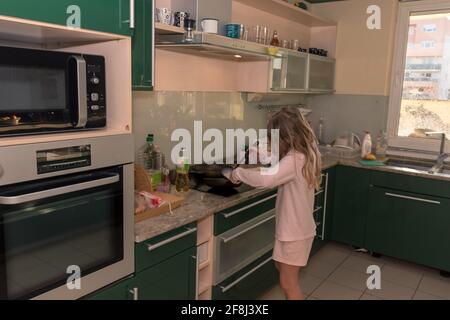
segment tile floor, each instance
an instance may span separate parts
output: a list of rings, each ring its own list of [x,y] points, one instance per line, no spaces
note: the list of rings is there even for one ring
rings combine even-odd
[[[386,257],[375,258],[368,254],[354,251],[351,247],[335,243],[329,243],[315,255],[311,259],[308,266],[300,272],[300,282],[302,290],[309,300],[440,300],[450,300],[450,278],[442,278],[437,270],[432,269]],[[369,276],[366,272],[368,265],[378,265],[381,269],[381,290],[369,290],[365,284]],[[263,295],[260,299],[267,300],[281,300],[285,298],[280,286],[275,286]]]

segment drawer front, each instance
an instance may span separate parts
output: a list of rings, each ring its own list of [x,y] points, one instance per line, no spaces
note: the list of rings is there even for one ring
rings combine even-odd
[[[382,172],[372,172],[371,177],[371,185],[410,192],[414,193],[434,196],[441,197],[450,198],[450,182],[425,178],[394,173]]]
[[[276,200],[276,191],[272,191],[264,195],[254,198],[236,206],[227,209],[216,214],[214,218],[214,235],[217,236],[250,220],[275,208]]]
[[[274,261],[272,259],[272,250],[259,259],[221,283],[213,287],[213,300],[253,300],[257,299],[269,289],[275,285],[278,281],[278,273],[275,267]]]
[[[274,209],[252,220],[226,232],[215,238],[215,268],[214,285],[219,283],[251,263],[260,257],[273,249],[275,234],[275,209]]]
[[[189,248],[196,246],[197,234],[196,224],[194,223],[177,229],[135,245],[136,255],[136,272],[139,272],[145,269],[153,266]]]

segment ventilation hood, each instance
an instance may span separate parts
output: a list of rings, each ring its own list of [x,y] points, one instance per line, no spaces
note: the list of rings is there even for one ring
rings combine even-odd
[[[159,49],[173,51],[181,53],[198,55],[212,58],[246,62],[249,61],[268,61],[271,57],[268,51],[269,47],[267,46],[252,42],[230,38],[214,34],[200,33],[196,33],[192,42],[184,42],[184,35],[158,35],[155,46]]]

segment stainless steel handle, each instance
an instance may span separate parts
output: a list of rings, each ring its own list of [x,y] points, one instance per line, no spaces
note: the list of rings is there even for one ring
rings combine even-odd
[[[327,207],[328,190],[329,174],[327,173],[323,176],[325,176],[325,189],[324,201],[323,210],[324,208],[323,214],[322,233],[320,237],[323,241],[325,238],[326,225]]]
[[[227,243],[232,240],[244,234],[269,221],[275,218],[275,214],[255,224],[250,227],[243,230],[227,238],[225,237],[218,237],[225,243]],[[272,211],[274,211],[273,209]]]
[[[175,236],[160,242],[156,244],[149,244],[148,247],[148,251],[152,251],[163,246],[168,244],[179,239],[191,234],[197,231],[197,228],[191,228],[186,231]]]
[[[78,118],[77,122],[75,126],[77,128],[85,128],[87,121],[87,79],[86,66],[86,62],[84,58],[80,56],[73,56],[70,58],[75,60],[77,67],[77,87],[78,93],[77,91],[78,105]]]
[[[249,205],[243,207],[239,209],[229,213],[222,213],[222,214],[225,218],[229,218],[239,213],[255,206],[269,200],[274,198],[277,197],[277,194],[275,194],[271,196],[255,202]]]
[[[133,300],[135,301],[139,300],[139,288],[137,287],[135,287],[130,290],[129,291],[132,296]]]
[[[135,0],[130,0],[130,19],[129,24],[131,29],[134,29],[135,27]]]
[[[427,203],[432,204],[436,204],[440,205],[441,203],[442,202],[426,199],[420,198],[408,196],[398,194],[390,193],[385,193],[386,196],[398,198],[404,199],[411,200],[419,202]]]
[[[32,193],[23,195],[7,197],[0,197],[0,205],[14,205],[21,204],[32,201],[44,199],[64,194],[83,190],[107,185],[119,182],[120,180],[119,174],[114,176],[106,178],[85,182],[62,187]]]
[[[229,290],[242,281],[246,278],[251,275],[272,260],[272,257],[271,257],[266,260],[249,271],[231,283],[227,286],[222,286],[220,287],[223,293],[224,293]]]

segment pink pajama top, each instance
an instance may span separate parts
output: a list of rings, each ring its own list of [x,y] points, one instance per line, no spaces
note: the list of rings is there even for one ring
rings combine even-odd
[[[280,161],[278,172],[272,175],[262,175],[260,169],[250,169],[238,168],[233,172],[233,176],[239,180],[247,184],[257,188],[273,188],[278,187],[278,192],[276,204],[276,238],[280,241],[298,241],[314,237],[316,234],[316,225],[313,217],[314,197],[315,192],[314,187],[310,187],[303,175],[302,171],[305,161],[305,156],[297,152],[290,152]]]

